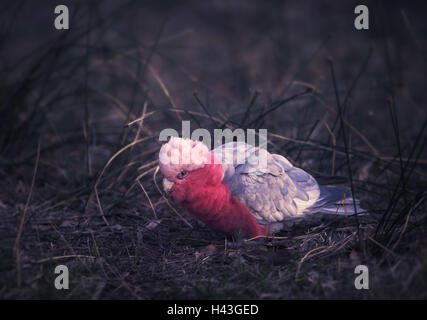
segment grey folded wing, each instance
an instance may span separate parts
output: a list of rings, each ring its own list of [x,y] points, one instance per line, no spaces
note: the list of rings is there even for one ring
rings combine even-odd
[[[266,224],[282,221],[286,219],[300,216],[308,206],[314,202],[315,194],[318,189],[318,185],[313,177],[301,169],[295,167],[285,158],[276,154],[270,154],[264,150],[240,143],[236,143],[227,144],[214,150],[215,154],[225,153],[233,151],[233,158],[229,156],[228,161],[223,167],[225,172],[224,180],[228,185],[233,195],[248,207],[254,217],[259,223]],[[237,161],[230,163],[231,158],[235,159],[237,149],[240,153],[245,151],[245,157],[244,161]],[[261,156],[266,157],[266,166],[260,165]]]

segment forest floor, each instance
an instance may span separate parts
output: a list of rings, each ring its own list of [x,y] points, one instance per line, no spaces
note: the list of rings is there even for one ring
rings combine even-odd
[[[427,27],[424,22],[423,4],[388,1],[366,1],[370,11],[370,29],[359,31],[354,28],[354,7],[351,2],[320,1],[300,2],[222,1],[156,2],[146,1],[64,2],[70,9],[70,29],[58,31],[53,26],[55,1],[45,1],[41,7],[35,3],[7,4],[0,10],[3,23],[0,38],[0,124],[0,297],[6,299],[367,299],[427,298],[427,171],[425,93]],[[181,132],[182,120],[190,120],[191,128],[268,129],[268,151],[282,154],[297,166],[322,179],[338,179],[354,193],[369,214],[364,216],[318,218],[315,222],[290,222],[273,238],[239,242],[208,229],[179,206],[161,196],[161,174],[156,172],[161,130],[169,127]],[[369,271],[369,290],[355,289],[355,267],[366,264]],[[57,290],[54,285],[57,265],[69,267],[69,290]]]

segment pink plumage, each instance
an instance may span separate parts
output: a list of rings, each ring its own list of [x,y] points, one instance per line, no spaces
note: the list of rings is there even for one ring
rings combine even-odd
[[[224,174],[222,166],[213,154],[209,152],[206,146],[199,142],[172,137],[169,142],[162,147],[160,153],[160,168],[167,181],[164,181],[164,187],[170,194],[174,201],[178,202],[193,215],[212,229],[232,235],[237,232],[242,232],[245,236],[250,238],[268,234],[267,227],[258,224],[246,206],[232,195],[227,184],[223,180]],[[191,153],[193,157],[186,157],[182,152]],[[171,160],[173,153],[176,158]]]

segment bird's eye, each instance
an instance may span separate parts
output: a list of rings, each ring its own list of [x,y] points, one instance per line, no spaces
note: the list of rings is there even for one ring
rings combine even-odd
[[[179,172],[177,176],[176,177],[176,178],[181,180],[185,178],[187,176],[188,172],[189,171],[183,170],[180,172]]]

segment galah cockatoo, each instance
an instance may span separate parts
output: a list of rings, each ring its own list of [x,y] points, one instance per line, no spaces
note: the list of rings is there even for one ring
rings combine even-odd
[[[303,170],[294,166],[283,156],[269,153],[264,149],[252,146],[243,142],[230,142],[209,151],[208,147],[201,142],[183,138],[171,137],[169,141],[162,146],[159,153],[159,167],[164,177],[163,182],[164,191],[202,222],[212,229],[231,235],[241,232],[248,238],[270,235],[280,229],[281,225],[287,220],[319,213],[326,213],[342,215],[351,215],[355,213],[353,200],[345,189],[337,186],[322,186],[309,174]],[[356,200],[356,211],[361,211]]]

